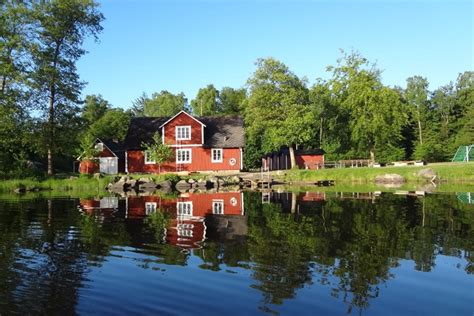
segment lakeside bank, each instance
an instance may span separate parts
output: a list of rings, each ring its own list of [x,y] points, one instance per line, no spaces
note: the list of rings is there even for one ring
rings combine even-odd
[[[416,184],[433,182],[438,183],[461,184],[474,184],[474,162],[464,162],[460,163],[434,163],[423,166],[413,166],[383,167],[377,168],[369,167],[347,168],[312,170],[287,170],[273,173],[276,179],[288,184],[310,184],[318,181],[329,180],[333,180],[338,184],[374,184],[377,177],[381,177],[388,174],[395,174],[403,177],[405,183],[411,183]],[[430,173],[437,176],[434,178],[425,176]]]
[[[315,181],[334,180],[338,188],[354,190],[359,189],[371,190],[383,188],[375,184],[375,178],[388,174],[395,174],[403,177],[404,181],[401,187],[414,187],[425,184],[432,184],[439,185],[451,192],[461,187],[465,190],[474,187],[474,162],[467,163],[436,163],[418,167],[412,166],[372,168],[365,167],[355,168],[313,170],[288,170],[271,173],[271,177],[276,181],[284,185],[289,186],[311,188],[309,187],[320,188],[314,185]],[[115,180],[119,176],[59,175],[53,178],[39,179],[20,179],[4,180],[0,182],[0,193],[14,193],[51,191],[57,194],[65,194],[89,192],[96,194],[103,194],[107,185]],[[181,180],[196,179],[220,176],[219,174],[197,174],[185,175],[165,174],[161,175],[141,174],[128,175],[135,180],[144,177],[149,178],[156,182],[167,180],[176,183]],[[420,172],[428,169],[436,174],[436,179],[426,177],[426,173]]]

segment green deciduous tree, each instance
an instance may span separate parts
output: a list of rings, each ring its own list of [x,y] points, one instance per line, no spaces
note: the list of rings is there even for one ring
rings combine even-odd
[[[96,37],[102,29],[100,24],[104,17],[98,10],[98,4],[92,0],[50,0],[35,3],[34,10],[34,15],[36,19],[36,40],[32,46],[32,58],[34,65],[31,76],[31,82],[36,95],[38,104],[43,112],[47,127],[46,140],[48,163],[48,174],[52,175],[54,171],[53,162],[53,156],[56,150],[55,145],[57,117],[59,112],[65,109],[68,105],[77,103],[83,83],[79,79],[76,67],[77,60],[86,52],[82,47],[84,39],[89,36]]]
[[[346,127],[349,120],[349,112],[338,105],[335,97],[332,93],[330,83],[319,79],[310,89],[309,94],[310,104],[316,121],[317,137],[314,138],[312,143],[314,147],[324,148],[329,161],[340,158],[350,146],[350,130]]]
[[[355,153],[366,156],[368,153],[374,162],[376,152],[381,152],[387,149],[394,149],[401,139],[402,128],[407,124],[406,110],[401,101],[401,96],[393,89],[383,86],[380,80],[380,72],[374,65],[370,65],[368,61],[357,53],[353,52],[340,58],[336,67],[328,67],[334,74],[330,82],[332,92],[336,97],[336,101],[349,115],[349,125],[352,144]],[[404,152],[398,152],[393,158],[403,158]]]
[[[81,114],[82,118],[89,124],[92,124],[100,119],[106,112],[106,111],[110,109],[111,105],[100,95],[87,95],[85,99],[85,104]]]
[[[195,115],[202,116],[211,115],[216,114],[220,112],[219,103],[219,91],[210,83],[207,87],[199,89],[199,90],[195,99],[191,101],[192,110]]]
[[[308,142],[312,132],[313,124],[308,124],[313,122],[312,112],[309,107],[308,90],[304,81],[291,72],[288,67],[278,60],[271,58],[260,59],[256,62],[257,68],[253,75],[248,79],[249,91],[249,97],[244,106],[244,114],[246,129],[247,142],[246,159],[248,165],[253,167],[259,162],[254,159],[261,157],[266,152],[277,150],[284,146],[289,146],[292,166],[295,166],[294,151],[294,145]]]
[[[423,130],[425,127],[428,108],[428,93],[429,95],[428,86],[428,82],[426,78],[419,76],[414,76],[407,79],[407,85],[405,95],[407,102],[410,107],[411,112],[414,119],[416,123],[418,132],[418,142],[421,146],[423,143]]]
[[[185,110],[187,106],[187,100],[183,92],[176,95],[164,90],[159,93],[153,93],[151,98],[147,98],[145,94],[136,101],[137,107],[137,111],[139,108],[139,104],[143,104],[143,114],[146,116],[152,117],[173,116],[182,110]]]
[[[109,109],[97,120],[92,124],[89,127],[86,133],[94,138],[108,139],[112,139],[123,140],[127,132],[131,116],[130,112],[119,109]]]
[[[229,87],[223,87],[219,93],[219,107],[220,113],[227,114],[236,114],[240,113],[244,102],[246,98],[246,90],[242,88],[243,89],[236,89]]]
[[[151,142],[149,143],[143,143],[142,145],[145,149],[149,155],[149,159],[155,162],[159,167],[159,173],[161,173],[161,165],[166,162],[170,161],[174,156],[174,150],[169,146],[163,144],[161,135],[159,133],[155,133]]]

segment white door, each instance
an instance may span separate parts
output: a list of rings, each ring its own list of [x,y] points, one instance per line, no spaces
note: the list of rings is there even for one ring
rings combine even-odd
[[[110,174],[117,174],[118,172],[118,159],[115,157],[107,157],[105,158],[100,158],[100,171],[101,173]]]

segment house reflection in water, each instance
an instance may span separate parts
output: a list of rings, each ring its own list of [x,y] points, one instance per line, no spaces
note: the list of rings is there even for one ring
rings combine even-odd
[[[247,234],[247,219],[244,213],[243,192],[217,192],[200,194],[190,193],[183,193],[176,197],[152,195],[148,196],[128,196],[123,202],[115,197],[105,198],[111,200],[81,200],[81,209],[87,214],[91,214],[96,211],[100,211],[104,217],[114,216],[114,210],[112,206],[119,210],[116,215],[124,217],[126,221],[142,220],[158,211],[162,211],[168,215],[170,221],[166,231],[166,242],[184,248],[199,248],[201,242],[210,237],[222,239],[229,239]]]
[[[91,215],[99,215],[103,219],[114,217],[114,213],[115,213],[120,209],[120,203],[122,207],[125,206],[124,200],[120,200],[116,197],[103,197],[99,199],[81,199],[79,208],[84,214]]]

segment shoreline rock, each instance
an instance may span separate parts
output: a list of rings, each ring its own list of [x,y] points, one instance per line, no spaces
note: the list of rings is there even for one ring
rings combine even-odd
[[[375,183],[380,184],[398,184],[405,183],[406,181],[406,179],[402,176],[398,174],[382,174],[384,175],[380,175],[376,176],[375,181]]]

